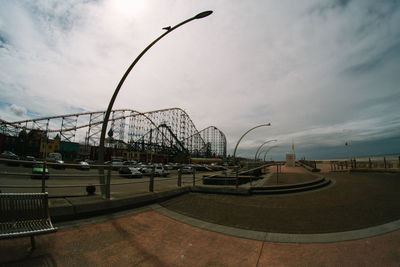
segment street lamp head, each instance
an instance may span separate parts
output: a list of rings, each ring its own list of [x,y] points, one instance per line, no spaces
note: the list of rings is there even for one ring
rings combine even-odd
[[[208,16],[212,14],[214,12],[212,11],[206,11],[202,12],[198,14],[193,18],[197,19],[200,19]]]

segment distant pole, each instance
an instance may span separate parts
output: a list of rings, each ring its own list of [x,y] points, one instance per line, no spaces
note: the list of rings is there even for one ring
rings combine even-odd
[[[120,90],[125,80],[135,65],[148,50],[161,39],[168,34],[179,27],[191,21],[196,19],[200,19],[211,15],[214,11],[207,11],[199,13],[195,16],[184,21],[172,27],[163,28],[167,31],[161,35],[151,43],[139,54],[126,71],[117,86],[110,101],[106,112],[103,121],[100,139],[99,148],[99,165],[104,165],[104,147],[105,135],[108,122],[109,118],[113,105]],[[99,167],[99,179],[101,186],[100,185],[102,195],[106,194],[105,193],[104,182],[104,166]]]

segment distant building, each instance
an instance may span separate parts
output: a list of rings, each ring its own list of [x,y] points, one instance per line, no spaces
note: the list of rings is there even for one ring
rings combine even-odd
[[[77,157],[79,153],[79,144],[74,142],[60,141],[60,152],[64,161],[72,161],[77,158]]]
[[[40,147],[40,154],[41,154],[43,158],[47,157],[49,153],[61,152],[60,151],[60,142],[61,140],[58,134],[57,135],[54,139],[50,139],[46,136],[42,137]]]
[[[293,167],[295,167],[295,162],[296,156],[295,158],[295,153],[286,153],[286,166]]]

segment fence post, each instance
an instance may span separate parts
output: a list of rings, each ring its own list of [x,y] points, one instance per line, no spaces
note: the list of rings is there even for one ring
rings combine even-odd
[[[372,165],[370,157],[369,160],[369,168],[372,168]]]
[[[346,169],[348,169],[348,163],[346,159],[345,164]]]
[[[110,199],[110,191],[111,177],[111,173],[112,165],[110,165],[107,172],[106,187],[106,191],[105,189],[106,195],[106,199]]]
[[[45,180],[46,176],[45,178],[46,174],[45,173],[47,165],[46,164],[46,160],[44,160],[42,167],[42,186],[41,190],[42,188],[42,193],[45,193]]]
[[[386,169],[387,168],[386,159],[384,156],[384,168]]]
[[[239,184],[238,178],[239,180],[238,175],[238,167],[236,167],[236,188],[238,188]]]
[[[155,169],[153,165],[152,170],[150,176],[149,191],[149,192],[153,192],[154,190],[154,171]]]
[[[277,174],[276,178],[277,180],[276,181],[278,185],[279,170],[279,165],[278,167],[279,164],[276,165],[277,169]]]
[[[181,166],[178,170],[178,177],[177,186],[180,187],[181,187],[182,175],[182,170]]]
[[[196,176],[195,178],[196,169],[194,168],[193,168],[193,188],[195,185],[195,180]]]

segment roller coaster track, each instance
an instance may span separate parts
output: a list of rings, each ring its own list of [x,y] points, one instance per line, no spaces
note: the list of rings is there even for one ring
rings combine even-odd
[[[116,139],[130,144],[141,143],[145,143],[150,147],[164,146],[167,144],[171,147],[179,147],[181,151],[187,151],[192,154],[203,155],[211,155],[219,157],[226,157],[226,138],[222,131],[213,126],[208,127],[199,132],[193,122],[185,111],[179,108],[170,108],[146,112],[141,112],[131,109],[119,109],[113,110],[108,129],[112,129],[112,132],[117,134]],[[96,111],[53,116],[10,122],[5,121],[0,119],[0,133],[17,136],[21,130],[29,131],[34,130],[42,131],[54,136],[58,134],[63,141],[68,141],[73,142],[77,139],[84,140],[84,144],[93,145],[98,144],[102,124],[105,111]]]

